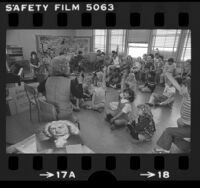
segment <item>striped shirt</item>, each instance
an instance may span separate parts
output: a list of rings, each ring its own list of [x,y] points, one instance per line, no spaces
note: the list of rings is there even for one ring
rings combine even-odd
[[[183,96],[183,100],[180,111],[181,118],[183,123],[187,125],[191,125],[191,98],[188,96],[189,97]]]

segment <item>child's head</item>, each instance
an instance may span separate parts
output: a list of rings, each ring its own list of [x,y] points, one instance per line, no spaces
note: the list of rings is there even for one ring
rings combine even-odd
[[[182,95],[184,95],[187,94],[185,95],[189,94],[190,96],[191,92],[191,79],[188,77],[182,80],[182,81],[180,93]]]
[[[123,91],[123,95],[125,99],[130,100],[128,101],[132,103],[135,99],[135,95],[134,91],[129,88],[128,88]]]
[[[83,55],[83,52],[82,51],[78,51],[78,55]]]
[[[141,104],[137,106],[138,115],[143,115],[151,117],[153,117],[151,110],[151,109],[148,105],[144,104]]]
[[[31,52],[31,57],[32,59],[36,59],[37,55],[38,54],[34,51]]]
[[[126,68],[123,70],[123,75],[128,75],[130,71],[128,70],[130,69]]]
[[[117,57],[117,52],[116,51],[112,51],[112,57],[115,57],[113,58]]]
[[[106,54],[103,52],[101,52],[101,56],[104,57],[105,57]]]
[[[131,56],[129,54],[126,58],[126,60],[131,62],[133,60]]]
[[[168,60],[168,64],[171,65],[174,63],[174,59],[173,58],[169,58]]]
[[[101,54],[101,50],[97,50],[97,54],[100,55]]]
[[[143,59],[146,60],[147,56],[147,54],[143,54]]]
[[[191,69],[191,60],[189,59],[185,61],[183,65],[185,70],[186,70],[190,71]]]
[[[149,54],[147,57],[147,62],[152,62],[154,58],[154,55],[153,54]]]

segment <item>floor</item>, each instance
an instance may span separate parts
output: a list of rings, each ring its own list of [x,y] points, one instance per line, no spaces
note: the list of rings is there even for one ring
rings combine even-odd
[[[88,110],[82,110],[76,114],[80,120],[81,132],[81,137],[84,143],[96,153],[151,153],[156,144],[156,142],[164,130],[168,127],[176,126],[176,120],[178,119],[181,100],[181,98],[177,93],[172,109],[166,107],[158,108],[152,108],[152,111],[156,125],[156,132],[154,136],[152,141],[147,143],[139,143],[131,137],[126,129],[121,129],[113,131],[110,130],[110,126],[104,119],[104,113],[100,113]],[[13,144],[18,142],[32,135],[40,126],[37,119],[37,113],[35,112],[33,116],[33,121],[30,121],[29,114],[29,110],[22,113],[12,116],[8,116],[6,126],[6,142],[9,144]],[[109,88],[107,91],[106,96],[107,104],[112,101],[116,101],[119,94],[116,90]],[[135,102],[137,104],[135,105],[144,103],[148,101],[150,94],[146,93],[140,93],[138,90],[137,95]],[[173,153],[179,152],[175,146],[172,150]],[[163,88],[158,87],[156,91],[161,92]]]

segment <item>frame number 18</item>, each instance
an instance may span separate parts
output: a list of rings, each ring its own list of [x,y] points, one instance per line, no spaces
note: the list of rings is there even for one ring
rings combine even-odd
[[[170,175],[169,171],[158,171],[158,178],[161,179],[166,179],[170,178]]]

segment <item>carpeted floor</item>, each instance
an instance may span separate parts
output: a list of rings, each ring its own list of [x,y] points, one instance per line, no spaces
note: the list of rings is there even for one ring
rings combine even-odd
[[[156,125],[156,132],[154,136],[152,141],[147,143],[139,143],[131,137],[126,129],[121,129],[113,131],[110,130],[110,126],[104,119],[104,113],[100,113],[88,110],[82,110],[76,114],[80,120],[81,132],[81,136],[85,144],[90,148],[96,153],[151,153],[159,137],[162,133],[167,127],[176,126],[176,121],[179,116],[180,105],[181,101],[181,97],[177,94],[172,109],[164,107],[160,108],[152,108],[152,111]],[[29,111],[27,111],[13,116],[8,116],[6,120],[6,142],[9,144],[13,144],[18,142],[32,135],[41,126],[38,122],[36,110],[33,116],[33,120],[31,123],[29,116]],[[112,101],[116,101],[119,94],[116,90],[108,88],[106,95],[107,104]],[[137,96],[135,101],[136,105],[144,103],[148,101],[150,94],[137,92]],[[161,92],[163,88],[157,88],[157,92]],[[174,152],[179,152],[175,147]]]

